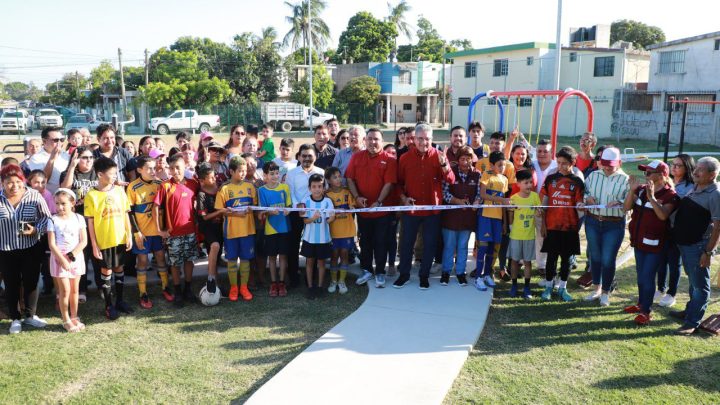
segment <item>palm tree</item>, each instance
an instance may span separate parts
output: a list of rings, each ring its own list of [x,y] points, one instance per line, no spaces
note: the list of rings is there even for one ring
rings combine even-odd
[[[299,3],[295,4],[285,1],[285,5],[291,9],[291,16],[286,16],[286,20],[291,26],[291,28],[284,37],[283,42],[284,46],[290,45],[292,50],[297,50],[302,42],[302,47],[307,49],[309,44],[312,44],[313,49],[319,50],[325,47],[330,39],[330,30],[320,15],[327,6],[326,0],[304,0]],[[312,14],[312,27],[309,26],[310,15],[309,10]]]
[[[395,7],[391,3],[387,2],[389,14],[386,18],[386,21],[390,22],[396,26],[398,33],[403,34],[410,40],[412,40],[412,27],[405,19],[406,14],[411,8],[406,0],[401,0]]]
[[[256,37],[256,41],[261,44],[270,48],[280,49],[281,44],[276,41],[278,37],[277,31],[272,27],[266,27],[261,30],[261,35]]]

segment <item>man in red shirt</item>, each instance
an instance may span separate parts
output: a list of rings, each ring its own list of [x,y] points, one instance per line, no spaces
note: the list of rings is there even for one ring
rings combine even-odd
[[[168,248],[168,262],[171,267],[174,289],[174,306],[179,307],[184,306],[183,301],[194,302],[195,298],[191,288],[192,275],[194,265],[193,260],[197,258],[197,246],[194,207],[195,196],[199,188],[197,181],[184,178],[185,164],[181,154],[177,154],[168,158],[170,179],[162,183],[154,200],[153,214],[156,221],[158,232],[166,241]],[[185,287],[181,294],[180,269],[182,265],[185,279]],[[165,230],[163,229],[160,218],[160,208],[164,209]]]
[[[351,192],[360,208],[372,208],[382,206],[391,194],[393,184],[397,182],[397,160],[383,151],[383,143],[382,134],[379,129],[369,129],[365,139],[366,150],[356,152],[352,156],[345,174]],[[363,274],[355,283],[359,285],[367,283],[373,276],[373,256],[375,260],[375,282],[377,289],[385,286],[385,267],[387,256],[386,230],[390,226],[391,212],[379,212],[377,213],[358,213],[358,225],[360,237],[360,258]]]
[[[455,178],[445,155],[432,146],[432,128],[426,124],[419,124],[415,129],[415,148],[408,151],[400,160],[398,175],[398,182],[401,192],[400,201],[404,206],[419,205],[442,205],[442,182],[454,183]],[[429,278],[430,268],[439,242],[440,226],[440,215],[438,210],[430,211],[405,211],[401,219],[403,228],[400,244],[400,262],[399,269],[400,275],[393,285],[396,288],[401,288],[408,283],[412,259],[413,247],[417,238],[418,228],[422,225],[423,246],[422,262],[419,274],[420,278],[420,289],[424,290],[429,288]]]

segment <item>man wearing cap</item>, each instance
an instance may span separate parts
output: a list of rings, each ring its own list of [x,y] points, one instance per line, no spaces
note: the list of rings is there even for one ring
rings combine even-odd
[[[216,182],[219,187],[229,179],[229,169],[225,162],[225,157],[226,149],[216,141],[212,140],[207,145],[208,156],[206,160],[212,167],[216,177]]]
[[[616,264],[616,258],[625,233],[625,213],[623,205],[629,189],[629,176],[621,169],[621,157],[620,152],[616,147],[605,148],[601,157],[602,169],[591,173],[585,181],[585,205],[602,205],[606,208],[595,208],[589,210],[585,220],[586,234],[593,278],[593,292],[585,298],[586,302],[600,299],[600,306],[608,306],[611,286],[615,277]]]
[[[669,314],[674,317],[683,320],[683,324],[676,332],[681,335],[689,335],[695,332],[699,326],[709,303],[710,291],[710,269],[711,261],[717,247],[720,234],[720,191],[715,181],[720,171],[720,163],[715,157],[704,157],[699,159],[692,175],[695,185],[692,191],[685,197],[681,201],[674,220],[673,235],[682,255],[682,263],[689,280],[689,291],[690,299],[683,311],[674,311]]]

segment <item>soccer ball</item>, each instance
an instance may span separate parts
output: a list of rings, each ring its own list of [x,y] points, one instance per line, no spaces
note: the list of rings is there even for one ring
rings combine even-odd
[[[207,291],[207,286],[203,286],[199,293],[199,297],[202,304],[206,306],[214,306],[218,304],[220,300],[221,296],[220,289],[216,287],[215,293],[211,293]]]

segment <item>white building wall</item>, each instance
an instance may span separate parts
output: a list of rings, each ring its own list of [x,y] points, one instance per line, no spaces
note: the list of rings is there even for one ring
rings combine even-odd
[[[710,35],[694,41],[675,44],[651,49],[650,76],[648,87],[648,91],[700,91],[720,89],[720,50],[714,50],[715,40],[720,39],[720,32],[716,36]],[[680,73],[660,73],[660,53],[670,51],[685,51],[684,71]]]

